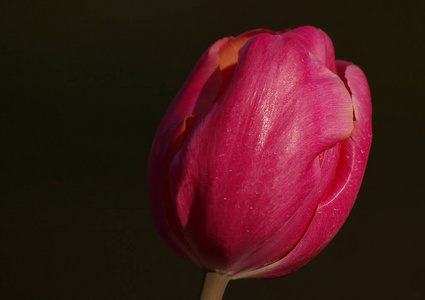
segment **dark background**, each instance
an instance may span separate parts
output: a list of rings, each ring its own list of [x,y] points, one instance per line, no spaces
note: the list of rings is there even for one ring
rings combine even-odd
[[[372,94],[374,139],[365,178],[355,206],[345,225],[328,247],[311,262],[290,276],[272,280],[240,280],[230,282],[224,299],[425,299],[425,232],[424,161],[425,113],[424,104],[425,30],[423,1],[161,1],[126,0],[116,1],[1,1],[0,18],[0,205],[0,299],[196,299],[202,280],[201,271],[178,257],[165,246],[153,226],[148,207],[146,170],[150,145],[163,114],[201,54],[217,39],[260,27],[278,30],[311,24],[324,30],[333,39],[337,58],[354,62],[362,68],[368,78]]]

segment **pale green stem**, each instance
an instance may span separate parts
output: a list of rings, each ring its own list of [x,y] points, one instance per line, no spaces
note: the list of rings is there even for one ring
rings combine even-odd
[[[205,275],[202,289],[201,293],[200,300],[222,300],[223,295],[230,278],[229,276],[213,272],[207,272]]]

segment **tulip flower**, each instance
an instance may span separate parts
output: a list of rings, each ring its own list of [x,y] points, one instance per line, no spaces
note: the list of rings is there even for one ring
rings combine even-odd
[[[249,31],[237,37],[228,37],[218,40],[203,54],[184,85],[170,106],[161,123],[152,146],[148,169],[150,207],[155,225],[167,245],[180,256],[206,271],[205,284],[201,299],[220,299],[229,280],[244,278],[272,278],[289,274],[303,266],[321,251],[337,233],[346,219],[356,199],[365,170],[372,138],[370,93],[365,75],[357,66],[345,61],[335,61],[333,45],[329,37],[321,30],[309,26],[278,32],[263,30]]]

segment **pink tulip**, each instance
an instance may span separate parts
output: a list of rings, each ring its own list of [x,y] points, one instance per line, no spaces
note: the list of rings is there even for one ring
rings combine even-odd
[[[365,76],[357,66],[345,61],[335,61],[332,42],[324,32],[312,27],[302,27],[278,32],[266,30],[253,30],[237,37],[223,38],[215,43],[203,54],[181,90],[170,106],[158,130],[152,147],[149,165],[149,191],[151,211],[157,229],[168,246],[183,258],[210,272],[225,275],[227,279],[250,278],[271,278],[288,274],[303,266],[322,250],[336,234],[348,216],[359,190],[365,169],[371,143],[371,106],[369,89]]]

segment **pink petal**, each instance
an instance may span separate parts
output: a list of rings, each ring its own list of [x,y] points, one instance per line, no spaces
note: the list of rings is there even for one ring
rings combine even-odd
[[[304,26],[295,29],[287,33],[286,34],[295,38],[314,56],[329,69],[336,74],[335,59],[335,55],[332,41],[322,30],[309,26]]]
[[[321,156],[320,180],[299,208],[287,223],[283,224],[281,228],[277,231],[262,245],[242,261],[237,267],[237,273],[235,277],[240,276],[240,273],[246,273],[268,265],[280,260],[291,252],[301,239],[309,227],[316,210],[318,203],[326,197],[332,186],[330,183],[334,182],[338,164],[340,152],[340,144],[337,144],[336,146],[324,152]],[[262,262],[260,265],[258,262]]]
[[[320,183],[321,172],[319,155],[350,136],[353,128],[353,114],[350,96],[341,80],[305,49],[299,41],[292,36],[262,34],[251,39],[241,52],[241,58],[228,88],[219,100],[210,106],[204,114],[199,117],[181,150],[173,160],[170,170],[170,183],[173,202],[183,234],[201,262],[205,267],[234,272],[251,265],[252,261],[240,264],[240,258],[247,257],[272,237],[274,233],[287,224],[297,211],[313,214],[311,207],[316,207],[319,197],[308,197]],[[305,229],[305,219],[300,219],[292,225],[301,235]],[[292,239],[285,247],[291,249],[296,242]],[[238,269],[232,269],[238,263]],[[310,202],[303,206],[304,201]]]
[[[170,206],[170,199],[168,171],[171,162],[185,140],[197,116],[205,111],[217,98],[222,88],[224,79],[220,67],[220,60],[219,53],[223,52],[223,49],[229,46],[236,49],[236,58],[238,49],[252,36],[269,31],[262,29],[257,29],[243,34],[235,38],[224,38],[218,41],[207,50],[200,59],[182,88],[168,109],[157,132],[151,151],[148,171],[150,207],[155,224],[159,232],[169,247],[182,257],[200,266],[199,262],[183,236]]]
[[[195,264],[200,265],[195,256],[186,242],[180,230],[173,221],[173,217],[170,211],[170,194],[168,189],[163,187],[168,186],[168,171],[170,163],[184,141],[181,136],[187,128],[187,121],[192,119],[193,113],[204,108],[214,101],[221,84],[221,78],[218,59],[218,52],[222,46],[226,44],[230,39],[225,38],[218,41],[207,50],[200,59],[183,87],[170,106],[159,128],[152,146],[148,170],[150,209],[151,207],[152,216],[158,231],[168,246],[181,256]]]
[[[328,195],[319,204],[309,226],[301,240],[291,252],[280,260],[267,266],[254,271],[237,274],[236,278],[271,278],[286,275],[296,270],[308,262],[324,248],[335,235],[344,223],[353,205],[358,193],[365,169],[371,143],[372,132],[371,125],[371,106],[369,89],[366,78],[358,67],[347,62],[337,61],[337,68],[339,76],[343,79],[351,92],[355,116],[354,129],[349,139],[345,140],[341,143],[341,151],[339,164],[334,184]]]

